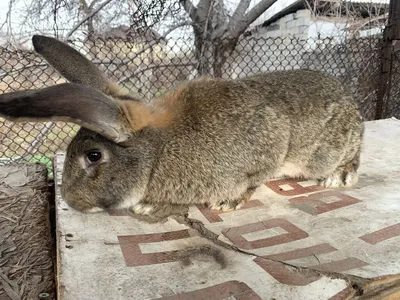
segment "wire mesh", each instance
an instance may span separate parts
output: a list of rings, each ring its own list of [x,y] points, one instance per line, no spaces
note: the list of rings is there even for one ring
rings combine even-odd
[[[247,37],[239,41],[235,49],[227,58],[222,67],[222,78],[238,78],[269,71],[295,69],[310,69],[324,71],[337,77],[351,90],[359,105],[361,113],[366,120],[370,120],[374,117],[376,101],[376,90],[380,73],[380,62],[381,40],[377,38],[358,38],[339,43],[333,39],[306,40],[293,37],[279,38],[263,38]],[[196,59],[197,55],[191,48],[189,41],[181,40],[170,41],[160,40],[156,42],[143,41],[141,42],[118,39],[98,39],[83,41],[70,41],[71,45],[91,60],[111,78],[136,95],[149,100],[161,94],[181,82],[198,76],[199,63]],[[35,123],[15,123],[0,118],[0,165],[18,161],[39,162],[47,164],[51,175],[51,162],[55,152],[65,149],[80,127],[74,124],[59,122]],[[0,47],[0,93],[30,89],[36,89],[61,83],[66,81],[43,58],[32,51],[15,49],[11,47]],[[392,74],[388,96],[388,116],[400,117],[400,53],[393,53]],[[213,53],[204,49],[201,54],[205,61],[213,59]]]

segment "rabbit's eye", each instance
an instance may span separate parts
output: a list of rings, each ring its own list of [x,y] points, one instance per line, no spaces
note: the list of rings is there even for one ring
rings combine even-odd
[[[86,154],[87,158],[91,163],[95,163],[99,161],[100,160],[102,156],[101,152],[97,151],[91,151]]]

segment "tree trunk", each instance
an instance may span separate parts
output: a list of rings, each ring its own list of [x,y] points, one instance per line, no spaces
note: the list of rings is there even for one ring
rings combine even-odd
[[[203,75],[214,76],[213,68],[214,54],[214,46],[213,42],[205,40],[205,41],[200,42],[199,41],[198,46],[196,42],[195,53],[195,54],[197,61],[197,67],[198,75],[202,76]]]
[[[85,0],[80,0],[79,4],[78,15],[82,15],[82,18],[84,18],[92,13],[93,7],[96,2],[99,2],[96,0],[92,1],[92,2],[89,6]],[[91,17],[87,19],[86,24],[88,32],[87,35],[89,37],[93,35],[94,33],[94,22],[93,17]]]
[[[195,36],[195,53],[198,63],[197,67],[198,75],[204,75],[221,78],[224,73],[224,65],[228,58],[232,53],[236,46],[237,40],[227,39],[228,38],[216,39],[212,41],[206,39],[204,40],[201,36]]]
[[[244,0],[236,1],[238,4],[232,16],[230,16],[223,0],[199,0],[196,7],[191,0],[179,0],[185,10],[188,14],[193,23],[193,27],[195,38],[195,54],[198,61],[197,72],[201,75],[208,75],[218,77],[222,77],[225,63],[234,50],[239,38],[252,23],[264,12],[278,0],[260,0],[248,11],[251,0]]]

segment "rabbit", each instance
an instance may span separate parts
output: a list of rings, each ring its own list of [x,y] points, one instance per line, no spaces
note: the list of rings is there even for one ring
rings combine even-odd
[[[72,209],[88,213],[113,209],[130,209],[134,214],[151,215],[161,211],[171,211],[196,205],[207,205],[211,210],[230,211],[239,209],[252,195],[257,188],[269,180],[280,177],[315,180],[325,188],[351,187],[356,184],[364,129],[363,119],[352,96],[336,78],[320,71],[302,70],[273,71],[236,79],[201,77],[181,84],[150,101],[145,101],[125,90],[109,78],[79,52],[62,41],[44,35],[33,35],[32,40],[35,51],[44,57],[68,82],[36,90],[18,91],[0,95],[0,116],[15,121],[47,121],[54,120],[70,122],[80,125],[80,129],[67,147],[61,189],[61,196]]]

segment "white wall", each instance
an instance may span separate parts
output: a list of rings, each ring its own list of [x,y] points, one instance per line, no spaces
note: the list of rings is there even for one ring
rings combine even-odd
[[[256,28],[253,32],[255,36],[266,37],[287,37],[291,36],[304,38],[305,40],[308,36],[308,33],[311,17],[310,11],[305,9],[303,10],[298,10],[297,12],[287,15],[266,27],[260,27]]]
[[[327,21],[317,20],[310,20],[308,35],[309,38],[324,38],[342,36],[345,34],[344,28],[345,29],[347,24],[343,23],[331,22]]]

